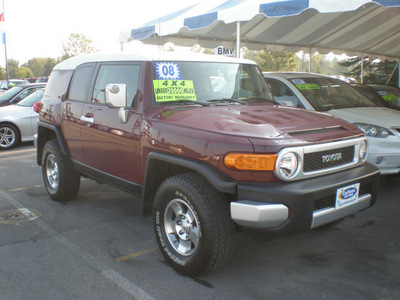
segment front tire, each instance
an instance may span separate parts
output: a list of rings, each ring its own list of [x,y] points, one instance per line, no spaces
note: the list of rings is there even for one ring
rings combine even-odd
[[[233,244],[234,226],[229,213],[229,204],[224,195],[216,190],[202,177],[196,174],[183,174],[171,177],[163,182],[156,193],[153,211],[153,219],[155,232],[160,250],[168,263],[178,272],[190,276],[201,276],[216,270],[226,263],[233,253]]]
[[[20,134],[18,129],[14,126],[10,124],[1,124],[0,127],[0,149],[5,150],[11,149],[12,148],[19,144],[20,140]]]
[[[63,155],[56,140],[50,140],[45,145],[43,149],[42,162],[42,173],[44,184],[48,193],[52,199],[58,202],[68,202],[74,199],[79,192],[80,184],[80,175],[75,169],[70,159]]]

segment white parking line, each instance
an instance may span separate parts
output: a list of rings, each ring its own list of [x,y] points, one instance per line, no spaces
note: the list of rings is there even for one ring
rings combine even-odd
[[[140,288],[117,272],[98,260],[93,256],[89,253],[85,251],[49,226],[47,223],[40,219],[36,219],[33,223],[35,224],[62,245],[71,250],[75,254],[84,260],[93,268],[103,276],[137,299],[144,300],[153,300],[155,299]],[[24,209],[23,205],[17,200],[4,190],[0,190],[0,196],[6,200],[17,209]]]

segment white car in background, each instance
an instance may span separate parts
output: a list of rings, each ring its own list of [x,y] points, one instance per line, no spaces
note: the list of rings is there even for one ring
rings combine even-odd
[[[0,150],[5,150],[13,148],[21,142],[33,141],[33,137],[37,132],[38,125],[37,125],[39,114],[34,111],[34,106],[39,105],[44,93],[44,88],[42,88],[28,96],[17,104],[0,107]]]
[[[275,99],[279,104],[327,113],[352,123],[365,132],[369,142],[369,153],[367,161],[379,168],[381,175],[396,174],[400,172],[400,111],[378,106],[346,83],[340,80],[319,74],[297,73],[264,72],[263,76],[271,87]]]

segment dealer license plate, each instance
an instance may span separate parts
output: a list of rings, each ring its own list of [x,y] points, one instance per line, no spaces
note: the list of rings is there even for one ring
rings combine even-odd
[[[355,202],[358,200],[360,183],[357,183],[352,185],[337,189],[336,198],[336,208],[340,208],[346,206]]]

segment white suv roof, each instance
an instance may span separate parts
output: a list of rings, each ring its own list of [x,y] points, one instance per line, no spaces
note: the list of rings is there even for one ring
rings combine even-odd
[[[125,52],[120,52],[118,53],[103,53],[87,54],[73,57],[62,62],[55,66],[53,70],[72,70],[81,64],[90,62],[123,61],[184,61],[223,62],[253,64],[257,64],[250,60],[240,59],[221,56],[192,53],[184,54],[179,54],[164,52],[158,52],[155,54],[137,54]]]

